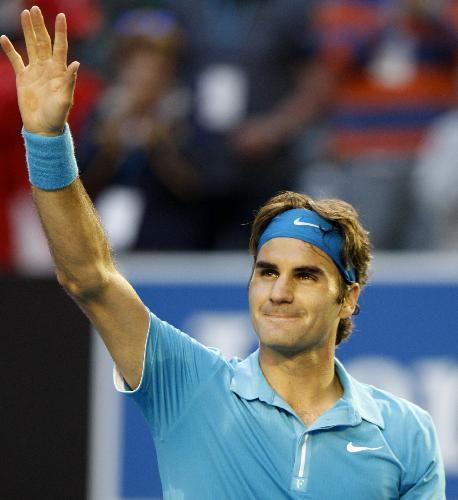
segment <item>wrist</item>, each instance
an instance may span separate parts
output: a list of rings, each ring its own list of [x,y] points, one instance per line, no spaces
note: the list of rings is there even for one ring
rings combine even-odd
[[[37,131],[31,130],[24,126],[24,130],[26,133],[42,137],[56,137],[62,135],[65,131],[65,127],[62,129],[54,131],[50,131],[46,132],[42,131]]]
[[[44,137],[56,137],[63,134],[65,131],[67,125],[66,122],[63,126],[55,128],[47,129],[34,128],[33,126],[29,126],[24,122],[23,128],[26,133]]]
[[[71,135],[68,125],[65,125],[63,132],[59,135],[47,135],[32,133],[23,128],[22,133],[25,142],[27,163],[29,174],[29,179],[32,185],[41,189],[49,191],[61,189],[72,183],[78,176],[78,170],[74,153],[73,141]]]

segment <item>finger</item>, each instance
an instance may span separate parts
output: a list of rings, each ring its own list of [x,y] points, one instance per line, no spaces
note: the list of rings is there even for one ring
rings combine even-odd
[[[13,45],[9,39],[3,34],[0,38],[0,44],[5,54],[9,60],[14,70],[16,75],[21,72],[24,68],[24,64],[20,55],[15,50]]]
[[[66,77],[72,78],[71,74],[72,75],[75,75],[75,77],[80,66],[80,62],[76,61],[73,61],[68,67],[66,73]]]
[[[37,6],[33,6],[30,11],[33,29],[34,30],[37,42],[37,52],[38,60],[43,61],[48,59],[52,57],[51,39],[46,28],[42,14],[40,10]]]
[[[76,82],[77,74],[80,64],[78,61],[74,61],[67,68],[65,76],[66,86],[69,92],[69,97],[72,98]]]
[[[56,62],[60,64],[65,66],[67,62],[68,45],[67,36],[67,30],[66,19],[65,14],[61,13],[57,15],[55,25],[55,33],[53,49],[53,57]]]
[[[33,63],[37,61],[37,42],[34,30],[33,29],[30,13],[28,10],[24,10],[21,14],[21,25],[23,30],[27,51],[29,63]]]

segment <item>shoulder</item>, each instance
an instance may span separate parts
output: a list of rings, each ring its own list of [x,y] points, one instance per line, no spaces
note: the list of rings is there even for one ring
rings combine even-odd
[[[397,457],[403,462],[407,461],[411,453],[422,449],[425,451],[430,450],[433,454],[437,445],[434,425],[430,414],[425,410],[416,404],[382,389],[356,381],[354,382],[370,397],[377,407],[383,419],[383,433],[387,442],[390,446]]]
[[[431,418],[428,412],[416,404],[410,401],[374,386],[355,381],[359,385],[361,389],[365,390],[375,402],[381,413],[385,422],[385,427],[392,426],[397,427],[403,425],[409,425],[416,422],[423,425],[427,424],[428,426],[432,424]]]
[[[366,391],[379,410],[383,418],[383,426],[380,431],[391,460],[400,467],[401,475],[400,492],[411,492],[417,498],[444,498],[444,469],[437,434],[431,417],[428,412],[419,406],[403,398],[396,396],[391,393],[370,385],[358,383],[362,389]]]
[[[173,361],[179,363],[199,365],[206,364],[215,368],[222,365],[226,367],[230,365],[219,349],[206,346],[193,337],[150,312],[150,324],[147,347],[147,356],[156,360],[167,360],[167,364]]]

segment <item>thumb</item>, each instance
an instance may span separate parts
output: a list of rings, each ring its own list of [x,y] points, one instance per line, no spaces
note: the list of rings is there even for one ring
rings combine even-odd
[[[73,61],[67,68],[65,76],[65,81],[71,91],[72,93],[73,91],[76,83],[77,73],[80,66],[80,63],[77,61]]]

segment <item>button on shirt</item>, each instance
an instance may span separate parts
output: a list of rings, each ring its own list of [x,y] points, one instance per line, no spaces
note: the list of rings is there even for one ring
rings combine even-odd
[[[179,330],[151,315],[151,322],[146,344],[143,374],[139,387],[132,392],[115,371],[115,386],[134,399],[145,416],[156,446],[164,499],[289,499],[342,499],[361,500],[418,499],[445,500],[444,473],[435,431],[430,416],[418,406],[371,386],[360,383],[350,376],[339,361],[335,360],[336,373],[344,390],[342,398],[307,428],[292,409],[269,385],[260,368],[258,350],[244,360],[237,359],[225,360],[216,349],[207,348]]]

